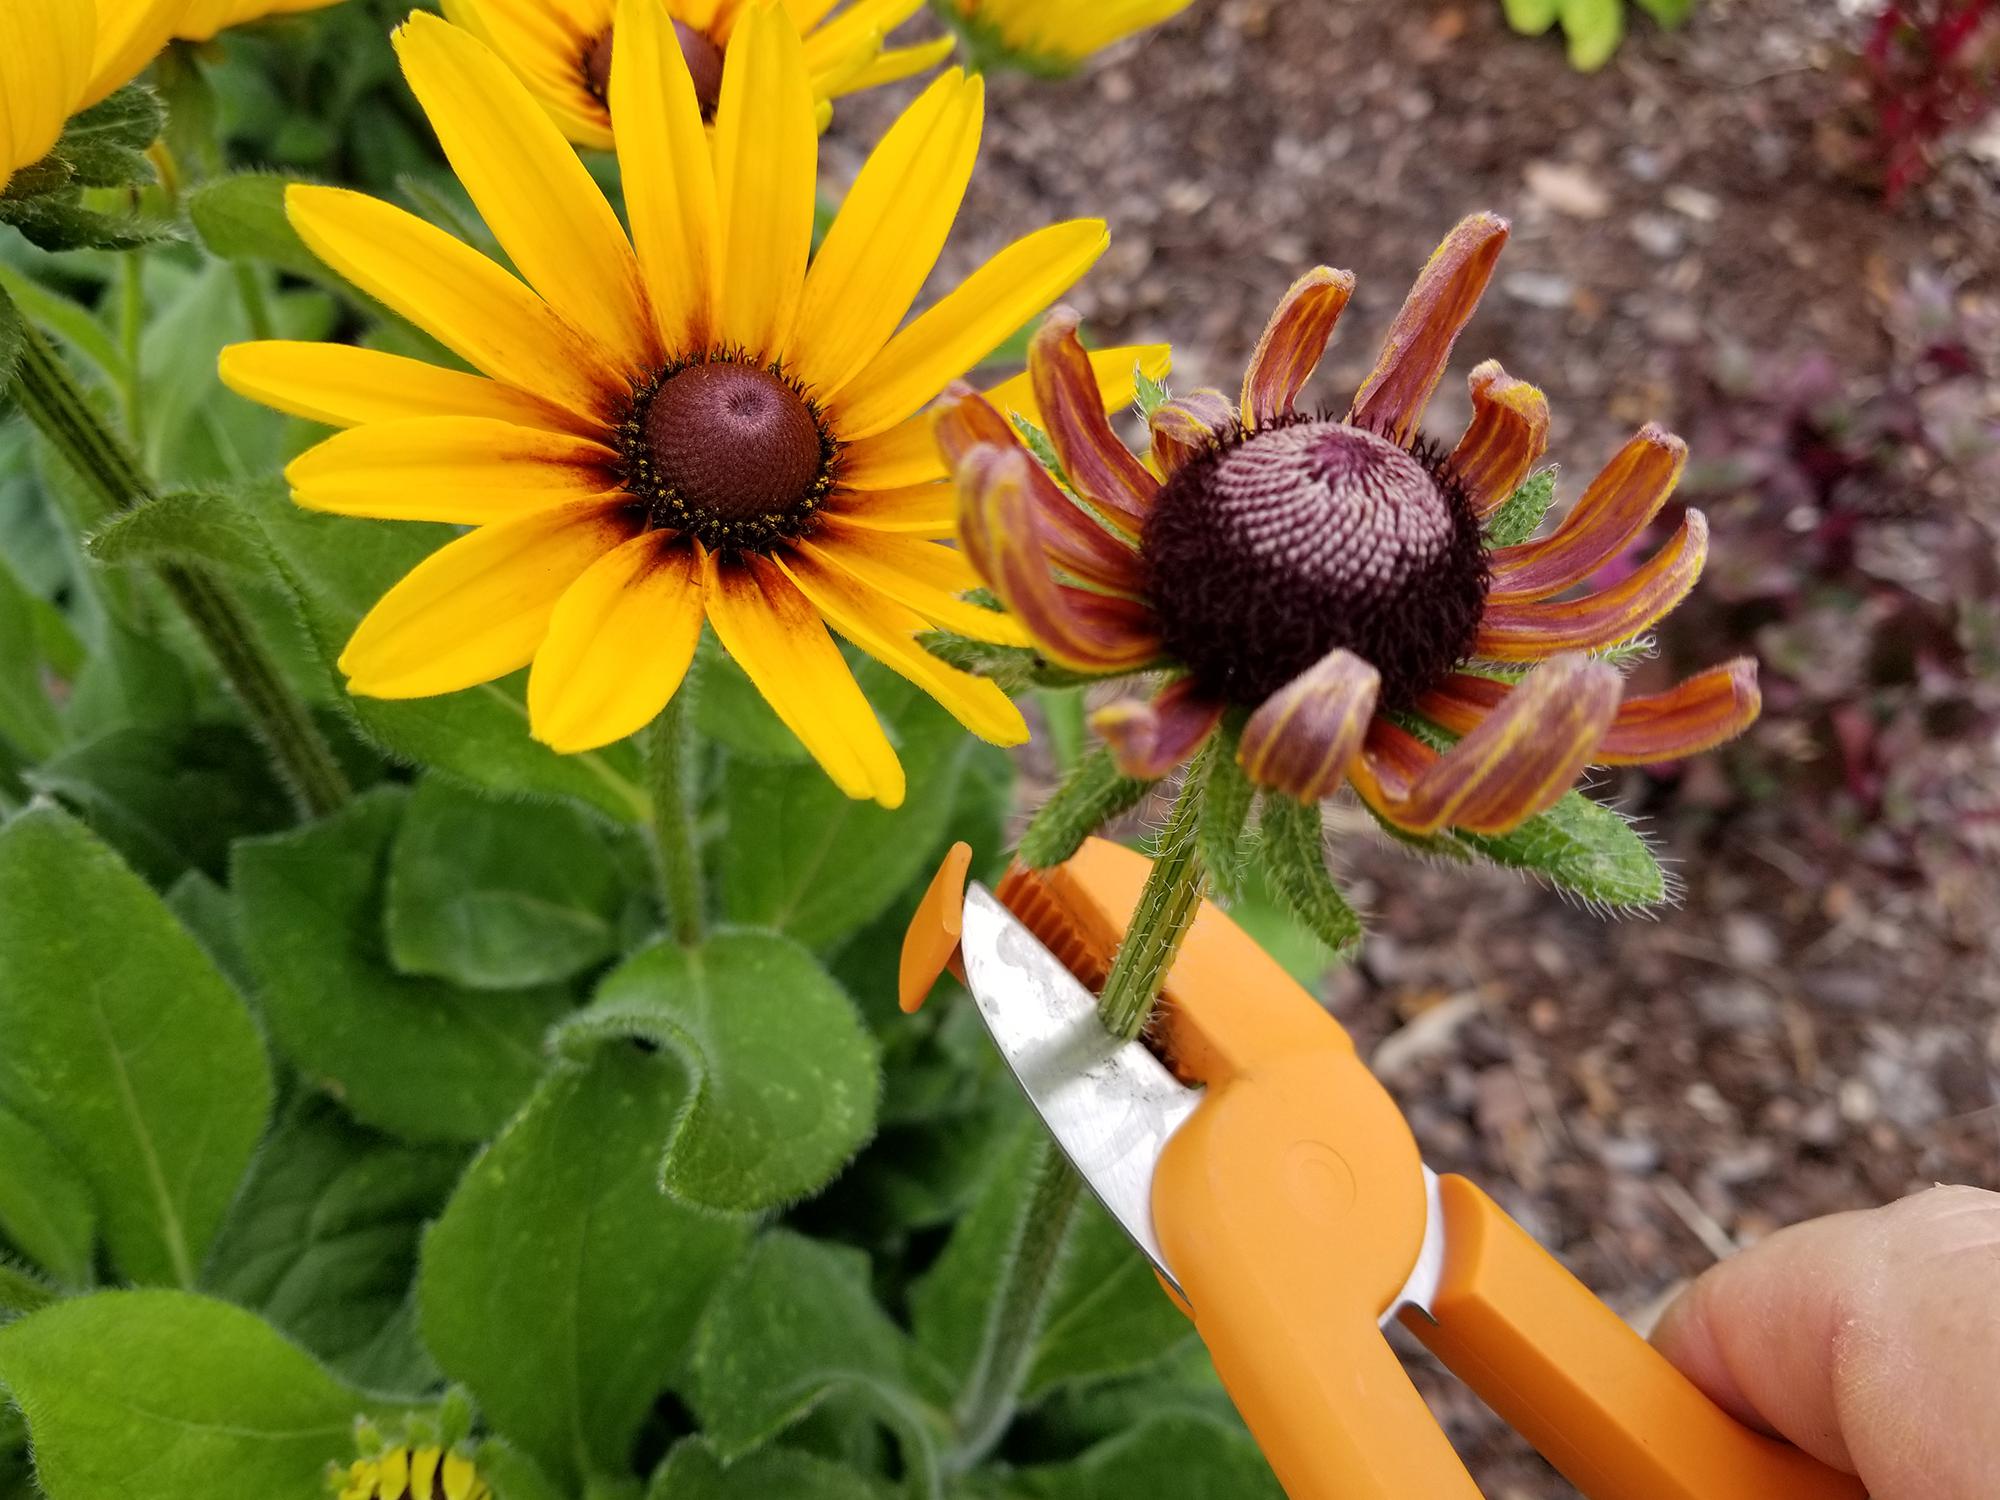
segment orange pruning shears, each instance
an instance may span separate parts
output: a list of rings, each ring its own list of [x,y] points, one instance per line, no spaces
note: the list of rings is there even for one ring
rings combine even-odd
[[[967,882],[970,849],[953,848],[904,939],[900,999],[913,1011],[948,966],[965,981],[994,1040],[1046,1127],[1195,1324],[1227,1389],[1291,1500],[1477,1500],[1479,1492],[1382,1334],[1398,1319],[1591,1500],[1860,1500],[1861,1484],[1726,1415],[1465,1178],[1431,1173],[1397,1104],[1363,1064],[1345,1030],[1221,910],[1204,905],[1170,971],[1149,1040],[1122,1044],[1098,1022],[1095,1001],[1149,871],[1143,855],[1094,839],[1066,864],[1044,872],[1013,866],[994,892]]]

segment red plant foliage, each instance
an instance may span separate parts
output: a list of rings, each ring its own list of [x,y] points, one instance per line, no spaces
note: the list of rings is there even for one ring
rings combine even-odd
[[[1937,143],[1953,132],[1976,124],[2000,105],[2000,0],[1891,0],[1873,26],[1862,53],[1863,70],[1875,115],[1887,194],[1893,202],[1929,173]]]

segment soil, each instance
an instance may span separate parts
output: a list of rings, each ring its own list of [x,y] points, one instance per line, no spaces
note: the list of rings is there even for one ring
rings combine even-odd
[[[1173,340],[1177,387],[1234,384],[1269,310],[1295,275],[1320,260],[1357,272],[1361,286],[1314,391],[1333,406],[1360,380],[1407,285],[1452,221],[1495,208],[1516,226],[1498,282],[1460,348],[1459,370],[1489,355],[1550,392],[1555,454],[1590,472],[1639,421],[1692,424],[1703,362],[1735,344],[1771,355],[1822,353],[1866,383],[1891,355],[1880,317],[1890,293],[1923,268],[1990,295],[2000,277],[2000,191],[1990,165],[1964,153],[1894,210],[1854,170],[1846,60],[1864,20],[1822,0],[1704,0],[1683,33],[1639,25],[1610,68],[1587,78],[1568,71],[1559,44],[1511,37],[1493,0],[1199,0],[1189,14],[1065,83],[996,78],[984,157],[941,277],[955,278],[1008,238],[1055,218],[1100,214],[1112,222],[1113,249],[1073,298],[1097,341]],[[1403,1101],[1433,1165],[1471,1174],[1616,1308],[1643,1324],[1686,1277],[1790,1221],[1887,1201],[1941,1180],[2000,1187],[2000,857],[1974,839],[1920,859],[1885,862],[1811,832],[1803,789],[1722,818],[1660,801],[1660,787],[1634,772],[1595,791],[1628,807],[1683,809],[1650,825],[1683,884],[1680,903],[1651,920],[1609,920],[1505,873],[1427,867],[1382,844],[1357,815],[1336,820],[1341,863],[1373,926],[1362,960],[1330,981],[1329,1002]],[[1460,1387],[1416,1353],[1411,1363],[1490,1497],[1528,1500],[1574,1493]],[[851,167],[892,101],[843,103],[830,150]],[[1430,415],[1435,432],[1454,432],[1466,405],[1453,378]],[[1966,744],[1965,760],[1991,779],[2000,746]]]

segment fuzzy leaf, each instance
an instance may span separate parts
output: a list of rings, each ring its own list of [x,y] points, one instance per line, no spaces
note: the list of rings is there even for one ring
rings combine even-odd
[[[270,1108],[272,1084],[260,1037],[240,998],[154,893],[80,824],[53,808],[31,810],[0,829],[0,1037],[0,1101],[39,1130],[87,1178],[95,1194],[110,1256],[129,1280],[190,1285],[255,1148]]]
[[[695,715],[701,733],[725,747],[731,756],[765,764],[801,764],[809,758],[807,750],[778,716],[740,667],[717,646],[712,635],[705,634],[701,643]]]
[[[0,223],[12,224],[35,247],[52,253],[88,249],[123,251],[141,248],[181,237],[174,224],[127,213],[109,214],[84,207],[73,189],[26,199],[0,198]]]
[[[26,343],[27,329],[19,311],[5,289],[0,289],[0,397],[4,397],[11,384],[18,361]]]
[[[760,1240],[716,1295],[698,1333],[694,1351],[694,1406],[719,1457],[728,1464],[757,1449],[838,1393],[864,1399],[897,1435],[916,1493],[936,1493],[934,1433],[942,1419],[931,1404],[942,1396],[936,1373],[872,1297],[866,1254],[778,1229]]]
[[[1262,837],[1261,857],[1272,890],[1302,924],[1339,956],[1350,950],[1362,938],[1362,924],[1339,890],[1326,866],[1322,841],[1322,816],[1317,804],[1303,804],[1288,796],[1268,795],[1262,801],[1259,826]]]
[[[236,262],[264,262],[311,281],[327,281],[328,268],[307,248],[288,219],[284,196],[293,179],[270,173],[247,172],[213,179],[196,188],[188,197],[188,214],[204,245],[219,258]]]
[[[44,662],[37,620],[39,603],[17,580],[4,559],[0,557],[0,740],[6,740],[30,759],[42,759],[54,752],[61,739],[61,729],[54,706],[43,681]]]
[[[0,1328],[19,1317],[38,1310],[60,1299],[60,1292],[27,1270],[0,1257]]]
[[[1240,725],[1227,720],[1212,742],[1198,771],[1205,779],[1198,835],[1201,859],[1216,893],[1226,905],[1242,898],[1249,853],[1245,827],[1258,791],[1240,766],[1236,752],[1240,736]]]
[[[440,1210],[465,1164],[462,1150],[408,1146],[358,1127],[328,1102],[307,1095],[296,1100],[268,1139],[212,1255],[204,1282],[217,1294],[254,1311],[349,1378],[372,1389],[416,1389],[437,1378],[412,1336],[408,1309],[422,1225]]]
[[[1493,514],[1486,525],[1485,542],[1490,549],[1516,545],[1530,539],[1540,527],[1553,504],[1559,470],[1551,466],[1531,474]]]
[[[479,1141],[510,1117],[543,1069],[543,1032],[571,1007],[569,995],[550,986],[484,993],[395,972],[384,953],[381,912],[389,848],[402,812],[402,794],[387,788],[365,795],[337,816],[283,835],[238,843],[231,884],[239,898],[245,951],[260,981],[260,1000],[274,1041],[308,1079],[333,1092],[365,1123],[417,1141]]]
[[[1656,857],[1626,819],[1615,811],[1572,791],[1547,812],[1505,835],[1481,835],[1455,831],[1451,837],[1493,862],[1538,873],[1559,888],[1591,902],[1616,909],[1642,908],[1659,904],[1670,896],[1666,876]]]
[[[153,89],[132,83],[70,120],[52,154],[68,167],[73,181],[88,188],[110,188],[153,184],[158,175],[145,152],[159,136],[166,120],[164,105]]]
[[[86,1286],[91,1281],[96,1215],[89,1184],[43,1133],[11,1111],[0,1108],[0,1234],[54,1280],[72,1288]]]
[[[474,1164],[425,1243],[419,1297],[426,1340],[446,1373],[470,1387],[488,1421],[571,1491],[586,1471],[625,1472],[635,1436],[656,1399],[675,1379],[697,1319],[719,1279],[744,1250],[749,1225],[678,1205],[658,1190],[660,1150],[687,1104],[667,1065],[624,1041],[610,1041],[584,1061],[559,1063],[518,1117]]]
[[[878,1481],[845,1466],[793,1449],[767,1448],[725,1468],[707,1442],[697,1437],[678,1443],[656,1473],[647,1492],[648,1500],[797,1500],[884,1500],[892,1492]]]
[[[278,1496],[318,1496],[328,1464],[352,1457],[356,1416],[394,1419],[400,1412],[342,1383],[254,1315],[221,1301],[174,1291],[122,1291],[64,1300],[0,1330],[0,1379],[29,1416],[40,1486],[51,1500],[151,1500],[155,1497],[201,1496],[208,1500],[272,1500]]]
[[[1067,861],[1088,837],[1100,831],[1106,823],[1137,806],[1155,783],[1122,776],[1108,750],[1100,748],[1087,755],[1037,812],[1022,839],[1019,853],[1023,863],[1032,868],[1047,868]]]
[[[563,1048],[572,1052],[608,1036],[640,1037],[677,1055],[690,1080],[690,1097],[673,1130],[663,1134],[662,1183],[676,1197],[722,1211],[759,1211],[803,1197],[823,1187],[873,1133],[880,1084],[876,1047],[847,997],[804,948],[774,933],[733,930],[691,951],[663,941],[635,955],[603,981],[593,1005],[563,1029]]]
[[[1155,1416],[1096,1446],[1071,1463],[1024,1470],[1014,1478],[1017,1492],[1034,1500],[1154,1500],[1163,1495],[1178,1500],[1283,1500],[1283,1493],[1254,1442],[1239,1424],[1183,1413]]]
[[[432,777],[422,780],[411,797],[393,847],[387,891],[387,930],[391,959],[404,973],[435,976],[474,989],[510,989],[567,979],[611,957],[617,949],[627,890],[600,823],[566,804],[499,804]]]
[[[210,491],[186,491],[167,495],[118,515],[88,538],[85,547],[101,563],[147,565],[165,561],[191,564],[263,580],[272,579],[276,562],[260,526],[229,495]]]

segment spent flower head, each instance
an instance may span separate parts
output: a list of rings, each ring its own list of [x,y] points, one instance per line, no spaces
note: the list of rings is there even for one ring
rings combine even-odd
[[[511,67],[572,142],[588,148],[611,149],[615,121],[608,101],[618,0],[442,0],[446,17],[485,40]],[[803,59],[824,128],[831,99],[917,75],[942,62],[952,49],[949,37],[907,47],[885,47],[884,38],[923,6],[919,0],[781,0],[803,38]],[[703,118],[713,121],[718,107],[727,50],[755,0],[651,0],[658,9],[652,24],[669,26],[688,67]]]
[[[1209,389],[1155,407],[1150,462],[1128,452],[1095,402],[1073,315],[1052,316],[1031,346],[1032,382],[1068,491],[1036,461],[993,401],[961,389],[941,408],[937,432],[962,485],[961,535],[973,564],[1056,664],[1092,676],[1161,668],[1169,680],[1149,701],[1118,701],[1093,720],[1126,777],[1163,777],[1227,724],[1240,768],[1257,786],[1312,804],[1348,782],[1381,819],[1407,834],[1503,834],[1554,805],[1588,766],[1645,763],[1687,755],[1739,734],[1758,711],[1754,663],[1741,660],[1700,674],[1666,693],[1626,699],[1609,653],[1638,639],[1688,592],[1706,558],[1707,523],[1691,509],[1666,545],[1609,588],[1576,592],[1635,542],[1671,494],[1686,462],[1684,444],[1653,425],[1635,434],[1546,538],[1494,545],[1519,524],[1515,498],[1545,449],[1549,413],[1542,393],[1489,362],[1471,372],[1472,424],[1453,447],[1424,439],[1420,420],[1508,238],[1505,221],[1483,214],[1458,225],[1430,261],[1393,324],[1377,365],[1343,413],[1305,414],[1296,403],[1353,291],[1353,276],[1321,267],[1297,281],[1264,331],[1237,399]]]
[[[291,221],[320,259],[473,365],[476,376],[376,351],[329,344],[262,342],[225,350],[221,375],[237,391],[282,410],[348,429],[304,454],[287,471],[298,504],[327,512],[474,527],[419,565],[366,615],[339,660],[355,694],[406,699],[453,692],[526,668],[532,733],[561,752],[588,751],[635,732],[659,714],[684,680],[705,621],[788,726],[847,793],[895,806],[904,794],[903,768],[827,627],[922,687],[973,731],[999,744],[1026,738],[1021,715],[992,682],[947,667],[915,642],[936,626],[998,641],[1025,641],[1018,623],[962,600],[978,579],[952,546],[954,497],[921,408],[1078,279],[1108,243],[1101,221],[1060,223],[1020,238],[907,325],[965,193],[981,130],[982,86],[954,71],[938,78],[883,137],[814,256],[816,129],[804,48],[784,10],[758,4],[738,18],[711,133],[675,33],[657,0],[621,0],[610,91],[632,237],[573,151],[500,57],[470,33],[419,13],[396,35],[406,74],[460,179],[519,276],[421,218],[351,190],[296,186],[288,196]],[[1129,400],[1135,359],[1159,368],[1164,350],[1110,354],[1098,406]],[[995,399],[1033,406],[1021,380]]]

